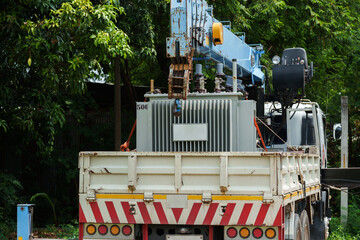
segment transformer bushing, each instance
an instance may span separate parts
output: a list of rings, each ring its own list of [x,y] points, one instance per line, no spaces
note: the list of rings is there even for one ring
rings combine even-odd
[[[221,85],[224,81],[225,73],[224,75],[223,68],[223,64],[221,63],[217,63],[217,70],[215,80],[215,90],[213,90],[217,93],[221,93],[220,92],[225,90],[225,87]]]
[[[203,75],[202,72],[202,64],[196,64],[196,68],[195,75],[198,75],[202,76]]]
[[[203,74],[202,71],[202,65],[200,64],[196,64],[196,69],[194,77],[195,77],[195,91],[201,93],[205,93],[206,91],[205,87],[206,79]]]

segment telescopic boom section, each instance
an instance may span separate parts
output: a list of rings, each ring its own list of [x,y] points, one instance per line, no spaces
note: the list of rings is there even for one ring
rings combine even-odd
[[[260,59],[263,49],[261,44],[248,46],[245,42],[245,33],[235,34],[231,32],[230,27],[223,24],[213,17],[212,12],[212,6],[209,6],[205,0],[171,0],[171,7],[170,11],[171,19],[171,35],[167,40],[167,57],[171,59],[171,63],[169,75],[169,86],[168,97],[178,99],[186,99],[189,88],[189,82],[192,76],[193,60],[194,53],[201,55],[207,60],[211,60],[217,63],[223,63],[225,68],[232,70],[232,62],[234,58],[237,63],[237,77],[242,80],[246,86],[260,86],[264,84],[264,74],[261,70]]]

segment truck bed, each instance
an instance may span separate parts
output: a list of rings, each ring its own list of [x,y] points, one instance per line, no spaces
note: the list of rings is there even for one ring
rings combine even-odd
[[[156,194],[201,194],[205,192],[212,194],[247,195],[256,195],[268,198],[275,196],[285,196],[290,193],[304,188],[300,180],[304,179],[306,187],[312,187],[320,184],[320,159],[318,155],[293,153],[264,153],[244,152],[230,153],[226,152],[190,153],[166,153],[128,152],[81,152],[79,159],[80,178],[79,193],[95,192],[100,193],[125,193],[142,194],[149,192]]]
[[[198,153],[190,152],[184,153],[110,152],[81,152],[79,158],[80,179],[79,194],[80,223],[115,223],[144,224],[169,224],[232,225],[281,226],[282,210],[287,203],[301,199],[306,195],[318,194],[320,190],[320,159],[318,155],[292,153],[216,152]]]

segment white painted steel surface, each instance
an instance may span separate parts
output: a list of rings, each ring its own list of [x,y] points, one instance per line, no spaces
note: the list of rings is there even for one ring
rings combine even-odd
[[[254,121],[256,106],[256,102],[252,100],[241,100],[242,97],[240,93],[198,94],[192,94],[188,95],[188,101],[181,101],[182,109],[180,117],[173,116],[172,112],[174,105],[174,101],[168,99],[166,94],[151,94],[145,95],[149,100],[149,102],[143,103],[137,103],[137,127],[136,131],[137,141],[136,148],[138,152],[217,152],[240,151],[256,151],[256,132]],[[185,132],[189,132],[185,128],[181,137],[173,126],[181,125],[187,125],[191,128],[195,124],[206,124],[207,131],[201,130],[201,133],[206,133],[206,136],[190,132],[187,137]]]
[[[207,124],[201,124],[197,123],[199,124],[173,124],[173,141],[208,141],[208,128]]]
[[[238,153],[217,152],[207,153],[155,153],[133,152],[81,152],[79,159],[80,177],[79,192],[91,195],[95,193],[130,193],[130,189],[135,194],[153,193],[168,194],[200,194],[207,193],[214,194],[259,195],[267,199],[273,196],[285,195],[304,188],[299,179],[304,179],[306,187],[320,185],[320,157],[316,155],[297,153],[258,153],[254,152]]]
[[[136,195],[124,194],[98,194],[96,201],[88,201],[85,194],[79,194],[80,207],[84,217],[80,221],[92,223],[100,222],[103,223],[118,223],[110,216],[116,214],[119,222],[123,223],[140,224],[159,224],[182,225],[235,225],[278,226],[282,208],[282,197],[274,197],[274,203],[263,203],[262,197],[253,197],[249,196],[237,197],[228,196],[228,199],[222,195],[213,196],[211,203],[204,203],[201,199],[201,195],[188,195],[186,200],[187,204],[174,208],[180,210],[179,214],[175,214],[173,205],[168,205],[168,199],[170,195],[155,195],[154,202],[145,202],[141,194]],[[129,223],[129,205],[133,206],[133,213]],[[228,211],[224,214],[224,206]],[[99,209],[95,213],[94,209]],[[110,209],[109,205],[113,206]]]
[[[302,184],[299,182],[299,178],[303,177],[307,187],[318,185],[320,184],[320,157],[316,155],[297,155],[299,156],[293,155],[295,156],[289,156],[282,159],[282,164],[280,180],[282,184],[280,185],[279,194],[284,195],[290,192],[296,191],[302,188]]]

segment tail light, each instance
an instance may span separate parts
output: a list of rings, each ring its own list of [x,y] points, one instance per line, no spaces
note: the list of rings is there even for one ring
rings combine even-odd
[[[271,239],[275,238],[276,234],[276,231],[272,228],[268,228],[265,232],[265,236],[270,239]]]
[[[263,235],[263,230],[260,228],[256,228],[253,230],[253,234],[254,238],[257,238],[258,239],[262,237]]]
[[[134,225],[130,224],[118,224],[112,223],[114,224],[98,223],[85,223],[84,226],[84,238],[101,239],[99,238],[103,239],[104,237],[109,238],[114,238],[114,236],[117,240],[119,238],[123,239],[125,237],[130,237],[134,235]]]
[[[245,239],[249,237],[250,235],[250,230],[248,228],[244,227],[240,229],[239,234],[241,238]]]
[[[120,229],[117,225],[113,225],[112,227],[111,225],[110,232],[113,236],[116,236],[120,234]]]
[[[239,240],[244,239],[242,240],[251,239],[276,239],[279,235],[278,231],[279,232],[278,228],[271,226],[273,227],[261,226],[225,226],[224,231],[224,239],[227,240]]]
[[[237,235],[237,230],[233,227],[231,227],[227,229],[227,236],[230,238],[235,238]]]
[[[87,234],[92,235],[94,235],[96,232],[96,227],[93,225],[88,225],[86,228],[86,230]]]
[[[130,236],[132,233],[132,229],[129,225],[125,225],[124,227],[123,225],[122,231],[123,235],[128,236]]]
[[[106,235],[108,231],[108,227],[104,225],[100,225],[98,229],[99,234],[104,235]]]

